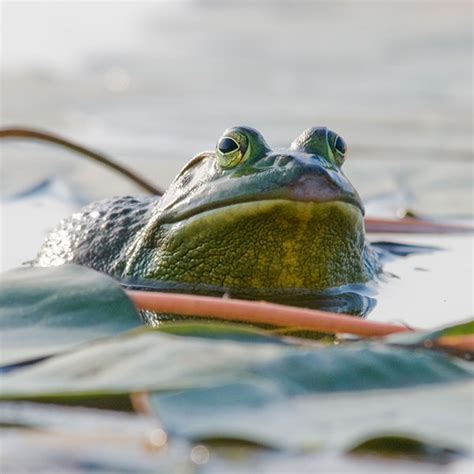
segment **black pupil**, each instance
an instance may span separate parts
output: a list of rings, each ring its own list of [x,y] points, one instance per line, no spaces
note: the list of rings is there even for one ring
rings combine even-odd
[[[237,150],[239,147],[238,143],[234,140],[230,138],[226,137],[220,140],[218,146],[219,151],[223,154],[226,154]]]
[[[335,147],[343,156],[346,152],[346,146],[344,142],[341,138],[342,137],[337,137],[337,138],[335,142]]]

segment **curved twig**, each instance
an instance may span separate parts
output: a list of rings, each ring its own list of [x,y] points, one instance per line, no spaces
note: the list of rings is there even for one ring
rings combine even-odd
[[[0,139],[13,139],[17,138],[37,140],[55,144],[76,152],[102,164],[116,171],[130,180],[149,193],[155,195],[161,196],[163,193],[160,189],[135,173],[112,160],[101,153],[89,149],[76,143],[70,141],[57,135],[42,131],[28,128],[16,127],[18,128],[0,128]]]

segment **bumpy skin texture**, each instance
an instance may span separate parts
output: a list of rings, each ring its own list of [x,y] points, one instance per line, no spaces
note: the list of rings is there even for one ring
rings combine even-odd
[[[294,141],[288,150],[272,151],[257,131],[247,127],[238,127],[225,131],[214,152],[200,154],[187,164],[161,199],[154,197],[139,198],[123,197],[92,204],[64,221],[48,236],[35,263],[41,267],[71,262],[91,267],[117,277],[143,278],[194,284],[206,284],[220,287],[262,290],[288,288],[322,289],[370,280],[379,269],[377,258],[365,240],[362,205],[359,196],[340,169],[345,156],[345,144],[339,136],[325,128],[310,128]]]
[[[127,248],[131,241],[140,231],[147,221],[156,202],[156,197],[134,197],[126,196],[93,203],[61,222],[55,230],[49,234],[44,243],[35,262],[36,266],[53,266],[68,263],[74,263],[90,267],[102,272],[118,276],[122,273],[127,261]]]

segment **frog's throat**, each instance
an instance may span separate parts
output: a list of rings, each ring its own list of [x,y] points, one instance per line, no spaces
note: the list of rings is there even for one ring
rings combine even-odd
[[[176,223],[163,225],[143,237],[140,245],[136,245],[129,258],[125,274],[147,278],[190,283],[201,283],[232,288],[306,288],[323,289],[349,283],[367,281],[369,277],[365,270],[365,242],[363,217],[359,207],[341,201],[322,203],[289,201],[277,199],[235,204],[204,212]]]

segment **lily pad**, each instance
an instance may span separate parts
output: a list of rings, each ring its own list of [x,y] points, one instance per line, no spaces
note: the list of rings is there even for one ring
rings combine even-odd
[[[377,343],[354,343],[326,348],[284,345],[266,342],[242,342],[202,338],[185,338],[149,329],[142,329],[123,336],[101,341],[1,376],[3,398],[22,396],[31,397],[58,394],[112,394],[142,391],[163,391],[220,387],[235,384],[248,387],[266,401],[307,393],[399,387],[432,383],[451,382],[471,377],[472,371],[467,363],[432,351],[390,347]]]
[[[242,324],[207,322],[198,322],[194,321],[186,322],[175,321],[162,323],[157,329],[161,332],[182,336],[195,337],[214,339],[223,339],[241,342],[256,343],[254,342],[284,344],[285,340],[277,336],[276,331],[269,331]]]
[[[137,326],[141,326],[141,322],[133,305],[121,288],[112,278],[87,268],[74,265],[64,265],[56,267],[46,268],[27,267],[11,270],[1,275],[0,303],[0,364],[3,366],[52,355],[70,349],[78,344],[121,333]]]

